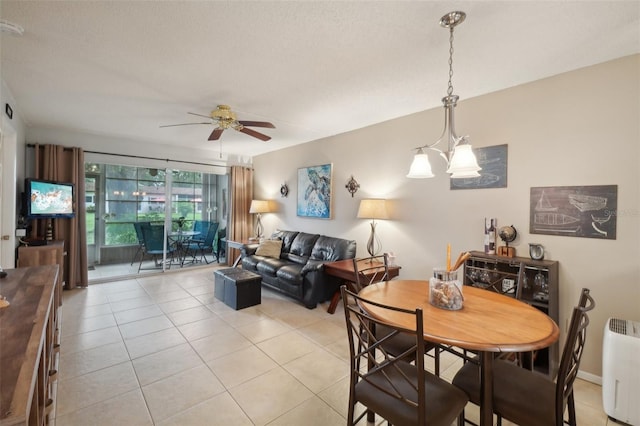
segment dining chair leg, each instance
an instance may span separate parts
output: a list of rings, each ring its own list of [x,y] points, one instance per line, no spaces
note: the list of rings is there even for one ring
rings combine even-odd
[[[568,396],[567,407],[569,419],[569,425],[572,426],[576,426],[575,402],[574,397],[573,390]]]
[[[435,375],[439,377],[440,375],[440,351],[441,353],[440,347],[436,345],[434,349],[434,358],[435,364],[434,368],[435,372]]]
[[[465,426],[465,418],[464,411],[463,409],[458,418],[457,425],[460,426]]]
[[[499,415],[497,415],[497,421],[496,426],[502,426],[502,417]]]

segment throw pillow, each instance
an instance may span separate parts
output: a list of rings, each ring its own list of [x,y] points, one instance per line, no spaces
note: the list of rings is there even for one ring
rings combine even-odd
[[[278,259],[280,256],[282,245],[282,240],[265,240],[261,242],[255,253],[257,255],[275,258]]]

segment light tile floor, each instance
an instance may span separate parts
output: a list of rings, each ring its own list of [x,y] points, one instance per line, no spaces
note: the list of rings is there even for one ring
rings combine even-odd
[[[346,424],[348,392],[348,350],[342,307],[334,315],[326,314],[326,303],[311,311],[292,300],[263,288],[261,305],[236,311],[214,298],[213,272],[216,266],[92,285],[87,288],[64,292],[61,348],[57,386],[57,405],[52,423],[58,426],[79,425],[213,425],[329,426]],[[601,405],[601,387],[578,379],[576,390],[578,422],[581,426],[609,424]],[[442,376],[450,380],[462,363],[451,354],[443,354]],[[466,413],[471,417],[477,416],[477,410],[471,404]]]

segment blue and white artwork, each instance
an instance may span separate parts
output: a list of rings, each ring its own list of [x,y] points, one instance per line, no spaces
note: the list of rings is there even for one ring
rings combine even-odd
[[[303,217],[307,217],[327,219],[331,219],[332,215],[332,205],[331,201],[332,193],[332,164],[322,165],[302,168],[298,169],[297,206],[297,215]]]

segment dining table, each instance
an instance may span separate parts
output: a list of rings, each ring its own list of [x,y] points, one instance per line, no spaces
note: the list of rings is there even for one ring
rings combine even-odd
[[[477,352],[480,366],[480,426],[493,425],[493,406],[492,402],[493,386],[493,363],[495,354],[526,352],[548,347],[559,339],[559,329],[557,324],[543,312],[517,299],[494,292],[470,286],[463,286],[463,307],[458,310],[449,310],[431,305],[429,297],[429,280],[394,280],[371,284],[360,291],[359,296],[370,301],[411,310],[419,308],[423,310],[423,329],[425,340],[444,345],[456,347]],[[410,329],[415,329],[415,317],[385,309],[363,302],[361,308],[375,318],[394,326],[400,326]]]

